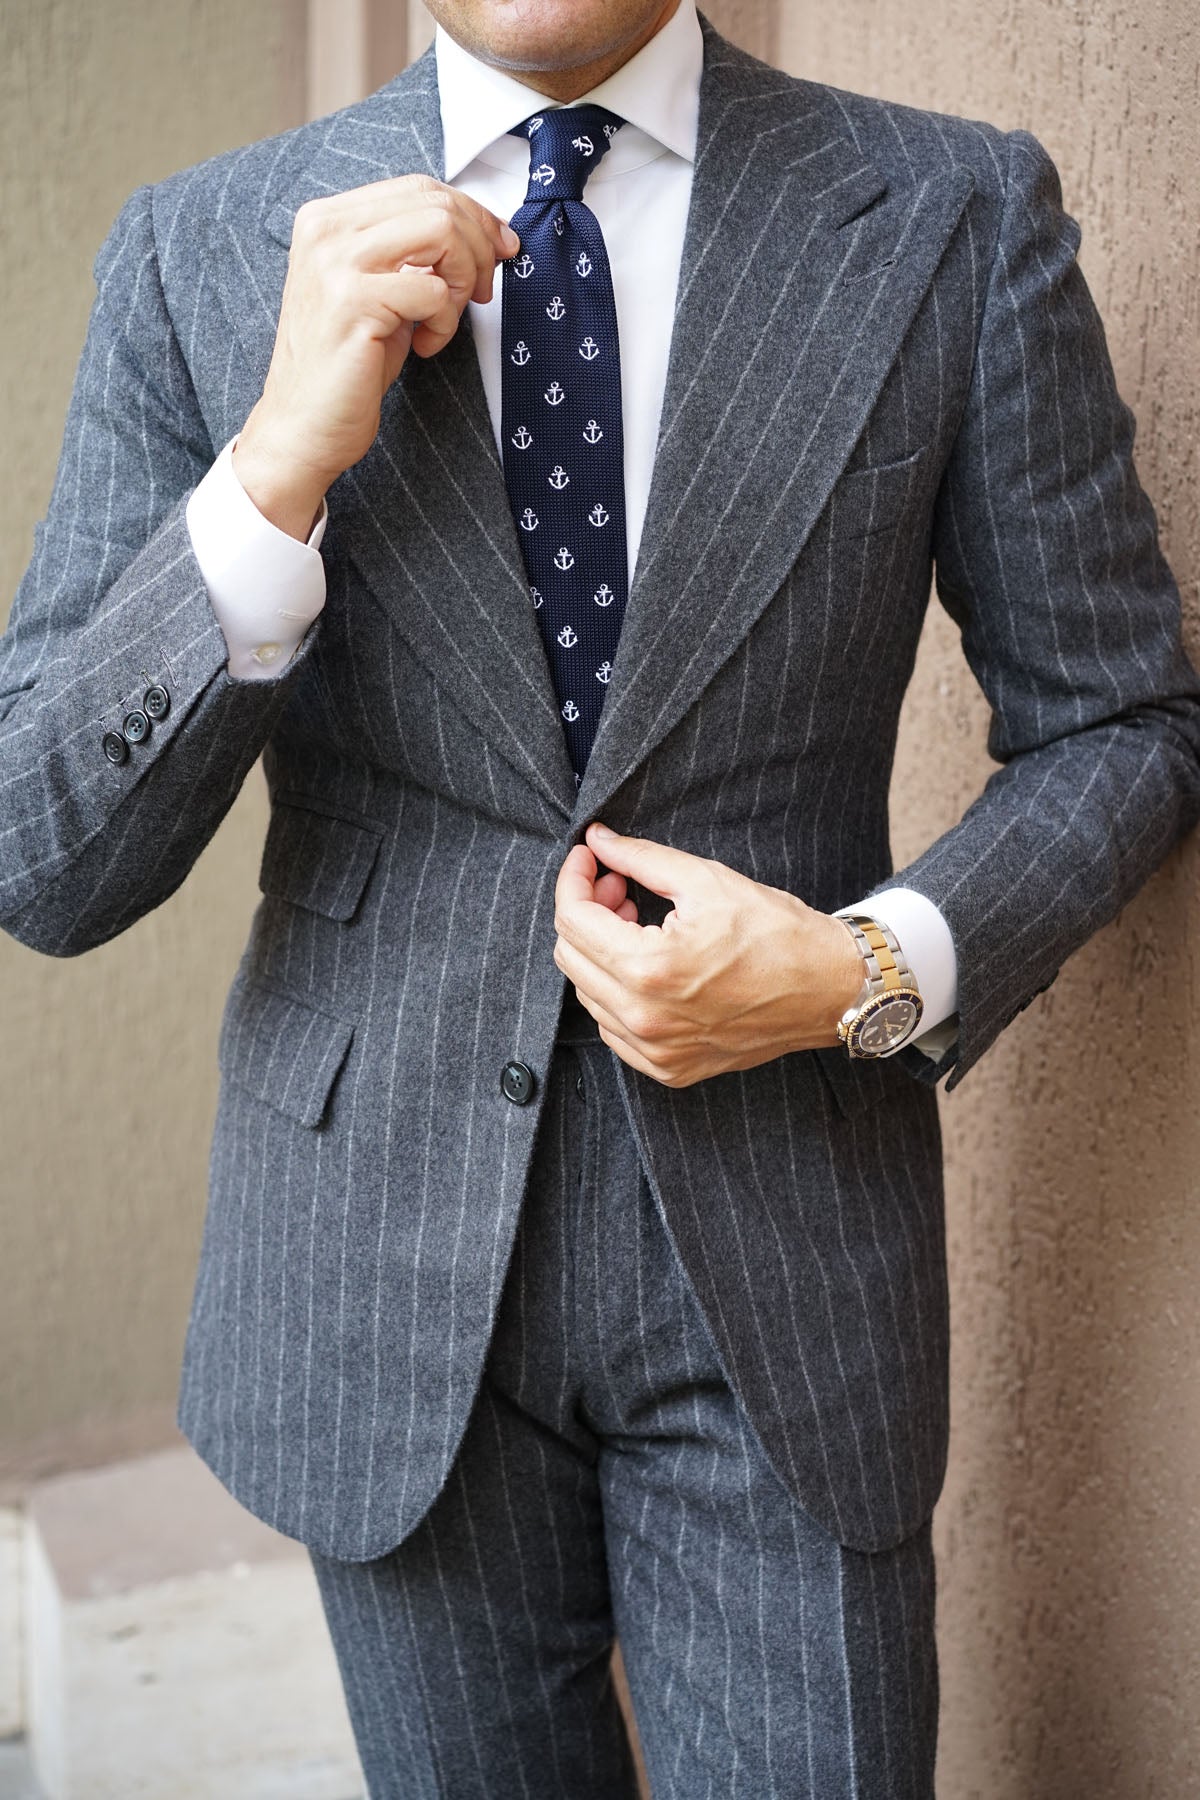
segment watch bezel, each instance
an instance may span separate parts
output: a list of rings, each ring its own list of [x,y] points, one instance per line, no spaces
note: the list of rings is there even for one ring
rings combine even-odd
[[[924,1004],[919,989],[907,985],[886,989],[868,999],[856,1009],[850,1018],[844,1018],[839,1033],[851,1058],[858,1060],[876,1060],[897,1050],[910,1041],[920,1023]],[[906,1000],[914,1006],[914,1018],[905,1036],[889,1045],[885,1051],[865,1051],[860,1048],[861,1035],[867,1024],[880,1010],[898,1000]]]

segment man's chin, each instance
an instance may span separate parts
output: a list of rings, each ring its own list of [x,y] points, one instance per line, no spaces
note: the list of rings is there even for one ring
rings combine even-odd
[[[524,75],[541,71],[563,72],[596,64],[651,34],[649,28],[667,8],[640,0],[436,0],[428,9],[451,37],[473,56],[497,68]]]

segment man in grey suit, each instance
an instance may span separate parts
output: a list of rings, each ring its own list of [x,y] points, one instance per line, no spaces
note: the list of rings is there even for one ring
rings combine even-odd
[[[1052,166],[1033,139],[794,81],[733,49],[682,0],[437,0],[437,47],[362,104],[136,191],[105,241],[56,484],[0,653],[0,922],[26,944],[72,955],[127,928],[180,884],[261,753],[272,797],[258,911],[225,1014],[208,1210],[178,1413],[197,1450],[242,1503],[311,1550],[372,1795],[617,1796],[635,1792],[608,1663],[619,1633],[655,1796],[925,1796],[932,1792],[937,1696],[929,1520],[945,1465],[947,1314],[936,1082],[958,1082],[1078,945],[1125,902],[1200,813],[1200,686],[1179,645],[1179,608]],[[886,800],[898,717],[934,572],[991,708],[996,773],[959,825],[892,878]]]

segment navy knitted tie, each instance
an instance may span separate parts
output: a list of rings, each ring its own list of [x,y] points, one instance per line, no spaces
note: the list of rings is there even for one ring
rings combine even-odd
[[[582,778],[609,685],[628,595],[620,366],[616,313],[608,259],[598,221],[580,197],[587,179],[598,165],[623,121],[599,106],[588,105],[534,115],[512,133],[529,139],[531,165],[527,198],[510,223],[521,239],[521,254],[504,265],[502,296],[502,431],[504,470],[537,617],[548,656],[577,785]]]

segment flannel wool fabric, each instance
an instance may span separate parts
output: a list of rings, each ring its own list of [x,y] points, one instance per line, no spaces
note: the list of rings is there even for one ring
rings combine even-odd
[[[225,1014],[209,1201],[181,1377],[179,1422],[204,1460],[249,1509],[319,1553],[349,1560],[384,1556],[417,1528],[447,1482],[481,1379],[548,1087],[564,986],[553,960],[555,875],[591,818],[712,858],[832,911],[891,879],[887,797],[899,714],[934,574],[990,705],[997,771],[966,816],[896,877],[940,906],[958,951],[960,1031],[940,1070],[908,1055],[870,1067],[821,1050],[672,1091],[620,1065],[615,1073],[643,1167],[730,1384],[778,1476],[813,1521],[846,1548],[883,1551],[923,1529],[942,1482],[947,1432],[947,1313],[936,1078],[959,1082],[1083,940],[1116,913],[1200,814],[1200,687],[1180,648],[1178,600],[1132,460],[1133,440],[1051,162],[1032,138],[799,82],[742,54],[706,27],[696,161],[653,484],[608,700],[577,792],[468,330],[429,361],[411,358],[385,400],[377,442],[330,490],[326,608],[287,669],[261,684],[233,680],[183,516],[188,495],[263,391],[298,205],[380,177],[443,170],[434,60],[427,55],[361,104],[136,190],[96,258],[97,290],[52,496],[0,650],[0,922],[24,943],[71,955],[127,929],[182,883],[260,755],[272,795],[259,903]],[[118,767],[102,746],[155,683],[170,706]],[[532,1073],[527,1105],[506,1097],[500,1071],[516,1058]]]
[[[372,1800],[584,1800],[635,1800],[638,1790],[610,1671],[612,1637],[618,1633],[654,1800],[931,1800],[938,1702],[931,1533],[928,1523],[894,1549],[871,1553],[846,1549],[813,1523],[771,1467],[731,1389],[643,1171],[610,1056],[587,1017],[588,1036],[566,1023],[552,1064],[528,1188],[482,1383],[449,1480],[420,1526],[395,1550],[364,1563],[312,1555]]]

